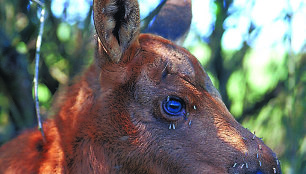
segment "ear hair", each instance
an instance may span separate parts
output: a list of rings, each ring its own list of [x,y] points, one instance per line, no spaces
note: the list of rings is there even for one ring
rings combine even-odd
[[[137,0],[94,0],[93,8],[94,12],[94,22],[97,34],[98,34],[98,41],[103,48],[98,50],[104,51],[108,59],[112,62],[117,63],[121,61],[123,55],[134,41],[138,40],[140,19],[139,18],[139,8]],[[104,59],[105,59],[105,56],[97,56]]]

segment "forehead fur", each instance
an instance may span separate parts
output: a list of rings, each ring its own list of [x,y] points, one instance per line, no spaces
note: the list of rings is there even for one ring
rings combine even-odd
[[[142,34],[139,39],[142,51],[149,52],[154,56],[152,61],[155,66],[159,66],[167,69],[168,73],[172,74],[176,74],[195,86],[202,88],[208,92],[213,96],[221,99],[219,92],[215,88],[212,83],[209,77],[197,59],[192,55],[185,49],[175,45],[171,42],[161,37],[153,35],[147,34]]]
[[[171,71],[168,73],[178,74],[188,77],[189,80],[193,82],[195,81],[195,75],[194,66],[191,60],[192,60],[193,56],[191,54],[175,45],[169,41],[162,38],[162,37],[151,35],[141,35],[140,40],[141,46],[144,51],[149,52],[155,56],[153,62],[159,66],[158,64],[162,64],[162,66],[167,66],[168,71]],[[153,47],[151,46],[154,45]]]

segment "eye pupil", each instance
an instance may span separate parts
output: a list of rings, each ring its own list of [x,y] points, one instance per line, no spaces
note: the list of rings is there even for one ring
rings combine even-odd
[[[163,110],[164,110],[166,114],[174,116],[180,115],[182,113],[184,105],[184,102],[180,99],[176,97],[168,97],[163,103]]]
[[[167,109],[172,112],[179,112],[181,110],[182,106],[180,102],[173,100],[168,102],[167,103]]]

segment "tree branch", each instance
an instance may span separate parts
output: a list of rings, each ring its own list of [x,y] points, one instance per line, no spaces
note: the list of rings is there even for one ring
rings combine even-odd
[[[278,96],[280,92],[284,90],[285,86],[285,85],[284,81],[280,81],[276,86],[274,89],[264,95],[260,101],[258,101],[251,106],[245,109],[240,117],[236,120],[241,123],[244,120],[250,117],[255,114],[266,105],[273,99]]]
[[[16,133],[22,130],[25,128],[32,127],[35,121],[35,117],[34,102],[32,96],[32,79],[27,70],[28,63],[25,61],[27,60],[25,56],[20,54],[16,51],[16,48],[12,46],[10,41],[2,30],[0,29],[0,63],[0,76],[2,80],[1,85],[4,89],[5,95],[10,99],[10,103],[12,103],[10,110],[14,110],[10,114],[10,119],[14,122]]]

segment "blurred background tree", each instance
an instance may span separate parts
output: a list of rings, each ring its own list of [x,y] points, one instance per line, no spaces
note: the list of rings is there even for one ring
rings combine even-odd
[[[183,46],[189,50],[197,57],[211,77],[213,82],[220,92],[225,103],[231,112],[240,123],[252,131],[256,131],[256,135],[263,138],[264,142],[276,152],[281,162],[283,173],[306,173],[306,87],[306,2],[302,0],[251,0],[247,1],[233,0],[193,0],[193,20],[189,34]],[[0,0],[0,141],[0,145],[14,137],[27,128],[35,126],[36,122],[32,90],[32,85],[34,70],[35,45],[38,33],[40,8],[36,3],[25,0]],[[52,116],[52,100],[57,93],[58,89],[72,82],[74,77],[81,72],[92,61],[94,53],[94,30],[92,18],[92,0],[53,0],[45,2],[47,15],[41,51],[39,97],[42,114],[45,119]],[[144,19],[162,1],[158,0],[140,0],[141,18]]]

